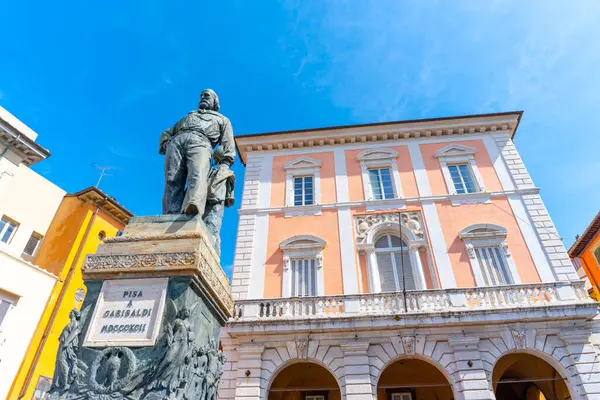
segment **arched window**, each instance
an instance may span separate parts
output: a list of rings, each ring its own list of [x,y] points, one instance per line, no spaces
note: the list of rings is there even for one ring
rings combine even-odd
[[[374,293],[397,291],[401,291],[403,287],[407,290],[422,290],[427,288],[424,270],[423,259],[427,259],[427,243],[422,223],[422,215],[418,212],[387,213],[365,214],[355,216],[355,226],[357,249],[365,255],[366,269],[369,285],[367,292]],[[431,277],[435,275],[429,263]],[[435,289],[435,282],[431,284]]]
[[[459,233],[459,237],[465,242],[467,253],[471,262],[472,269],[478,286],[495,286],[509,284],[516,284],[520,283],[520,279],[510,253],[506,239],[507,235],[507,230],[500,226],[492,224],[475,224],[465,228]]]
[[[393,235],[386,234],[377,239],[374,246],[382,292],[399,291],[404,289],[409,290],[415,290],[416,286],[408,246],[400,237]]]

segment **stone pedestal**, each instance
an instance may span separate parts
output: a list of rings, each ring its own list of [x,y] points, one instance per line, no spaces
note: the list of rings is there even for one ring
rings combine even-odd
[[[121,236],[108,239],[98,249],[96,254],[88,256],[83,268],[83,275],[88,291],[80,313],[72,312],[71,321],[62,332],[51,398],[60,399],[193,399],[216,400],[216,391],[225,359],[218,348],[220,329],[232,314],[233,304],[228,280],[222,269],[212,240],[200,218],[177,215],[156,216],[133,218]]]

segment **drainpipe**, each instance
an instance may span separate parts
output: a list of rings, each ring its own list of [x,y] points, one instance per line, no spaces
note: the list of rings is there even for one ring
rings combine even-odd
[[[38,347],[31,367],[28,372],[25,383],[19,395],[18,400],[22,399],[24,397],[31,382],[32,377],[37,365],[41,354],[40,354],[46,343],[51,328],[55,320],[69,283],[75,271],[76,266],[88,237],[89,233],[99,211],[101,206],[106,201],[106,197],[101,203],[97,205],[92,217],[86,228],[85,233],[80,243],[75,257],[71,265],[63,286],[56,303],[49,321],[43,334],[41,342]]]

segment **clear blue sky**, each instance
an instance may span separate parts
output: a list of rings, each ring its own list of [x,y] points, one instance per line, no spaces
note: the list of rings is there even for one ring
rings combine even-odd
[[[201,88],[212,87],[221,95],[222,112],[231,119],[236,134],[347,124],[517,110],[525,110],[516,143],[568,247],[598,211],[600,191],[600,139],[595,121],[600,112],[600,1],[328,1],[316,0],[264,1],[107,1],[38,2],[5,0],[1,3],[2,27],[0,46],[0,104],[39,133],[38,142],[51,150],[53,156],[34,168],[70,193],[94,184],[99,174],[91,164],[106,164],[123,168],[104,180],[100,187],[138,215],[159,214],[163,182],[163,158],[156,153],[159,133],[196,106]],[[223,230],[223,264],[228,268],[232,264],[238,212],[228,209]],[[235,168],[241,184],[243,171],[239,162]]]

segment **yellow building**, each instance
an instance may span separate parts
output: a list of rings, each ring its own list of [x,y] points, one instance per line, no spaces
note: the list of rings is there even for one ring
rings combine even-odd
[[[48,230],[45,238],[35,258],[35,264],[59,277],[22,363],[18,374],[9,393],[8,399],[45,399],[51,384],[55,366],[55,359],[58,348],[58,338],[63,328],[67,325],[69,313],[73,308],[80,308],[86,292],[81,273],[81,268],[87,254],[95,253],[98,246],[104,238],[117,236],[133,215],[113,199],[95,187],[91,187],[76,193],[65,196]]]

